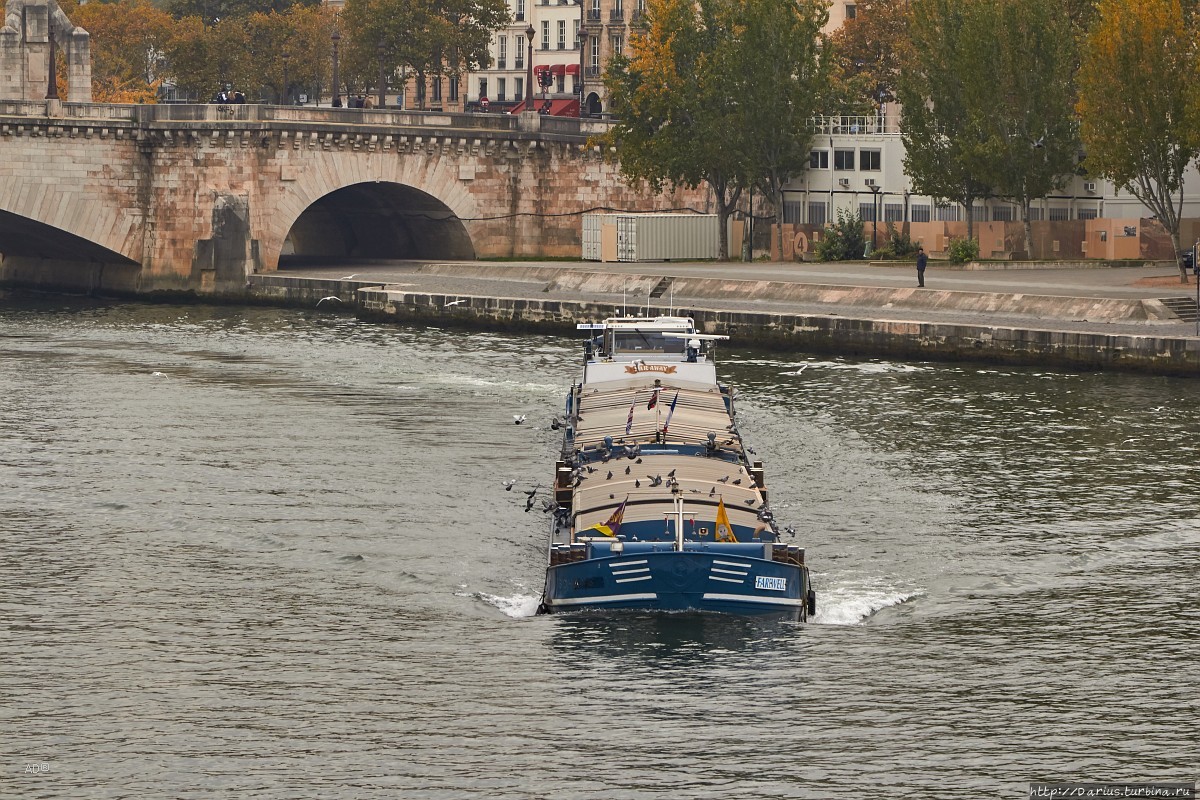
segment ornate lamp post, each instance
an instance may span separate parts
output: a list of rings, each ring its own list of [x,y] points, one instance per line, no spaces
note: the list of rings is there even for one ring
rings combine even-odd
[[[579,109],[580,117],[583,117],[585,113],[585,101],[586,95],[585,88],[585,42],[587,38],[585,30],[583,26],[584,22],[584,0],[581,0],[581,25],[578,32],[579,58],[579,75],[578,79],[579,93]]]
[[[378,98],[378,107],[382,109],[386,104],[386,82],[385,59],[386,50],[384,44],[381,40],[377,46],[377,50],[379,73]]]
[[[336,26],[331,36],[332,46],[332,82],[333,80],[332,92],[333,96],[332,101],[332,107],[342,107],[342,103],[340,93],[340,85],[339,64],[338,60],[339,54],[339,44],[341,36],[339,31]]]
[[[528,53],[527,64],[526,90],[525,95],[525,111],[534,111],[533,86],[533,39],[536,31],[530,22],[525,32],[527,40]]]
[[[282,81],[283,85],[282,98],[282,105],[291,105],[290,90],[288,76],[289,56],[285,53],[281,56],[282,66]]]
[[[872,250],[877,249],[877,233],[879,210],[879,192],[881,187],[875,184],[869,186],[873,196],[873,227]]]

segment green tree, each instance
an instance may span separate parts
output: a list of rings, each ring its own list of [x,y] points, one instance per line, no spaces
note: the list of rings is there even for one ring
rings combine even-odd
[[[971,210],[975,200],[992,195],[992,188],[987,178],[989,164],[986,132],[979,127],[980,118],[970,99],[986,95],[986,79],[968,69],[973,51],[978,49],[986,35],[979,21],[981,0],[913,0],[910,43],[897,92],[903,107],[901,135],[905,150],[904,164],[915,191],[941,201],[959,201],[967,211],[968,238],[975,238]]]
[[[273,13],[282,13],[297,5],[314,7],[320,5],[320,0],[164,0],[165,9],[178,19],[193,17],[199,18],[205,27],[213,27],[221,21],[244,18],[256,13],[268,14]]]
[[[509,23],[511,17],[505,0],[348,0],[342,15],[343,42],[345,46],[344,73],[347,81],[365,87],[373,86],[378,80],[381,59],[385,75],[393,75],[403,66],[414,74],[420,86],[431,76],[460,76],[468,71],[486,67],[490,64],[490,44],[493,31]]]
[[[782,243],[783,207],[783,187],[795,176],[808,168],[813,118],[831,95],[830,59],[824,56],[819,35],[829,16],[824,0],[758,0],[734,6],[733,40],[724,66],[727,74],[738,77],[733,88],[742,112],[741,145],[748,159],[748,178],[773,202],[779,239]]]
[[[722,62],[730,59],[727,49],[732,37],[728,14],[720,7],[730,0],[649,0],[643,32],[630,40],[631,56],[616,56],[611,60],[604,78],[612,109],[619,121],[603,138],[606,143],[615,146],[624,178],[632,185],[646,183],[656,192],[669,185],[694,187],[707,183],[714,196],[719,224],[718,258],[728,259],[727,221],[747,183],[748,157],[741,145],[742,116],[734,90],[739,78],[721,69]]]
[[[974,38],[983,46],[972,49],[964,69],[981,76],[982,80],[967,80],[965,84],[979,94],[966,98],[977,127],[985,137],[980,154],[987,163],[985,173],[996,194],[1019,205],[1025,230],[1026,251],[1032,246],[1030,211],[1031,201],[1062,189],[1075,166],[1079,143],[1073,106],[1076,95],[1074,77],[1078,59],[1072,22],[1065,5],[1038,0],[982,0],[977,19],[984,35]]]
[[[824,4],[809,0],[649,0],[641,32],[630,41],[631,55],[613,57],[605,76],[611,107],[619,121],[603,139],[616,148],[624,178],[631,184],[647,183],[656,192],[667,186],[710,187],[719,221],[719,258],[728,259],[727,220],[747,186],[760,185],[782,210],[780,188],[807,163],[810,121],[815,108],[828,93],[828,70],[819,56],[817,37],[825,17]]]
[[[1170,233],[1177,255],[1180,249],[1179,222],[1182,211],[1184,173],[1197,154],[1197,126],[1200,122],[1194,88],[1197,66],[1193,27],[1187,25],[1180,0],[1140,0],[1134,4],[1122,0],[1101,0],[1098,14],[1088,34],[1080,75],[1078,109],[1089,172],[1111,179],[1119,188],[1126,190],[1153,212]],[[1180,265],[1181,282],[1187,283],[1187,271]]]

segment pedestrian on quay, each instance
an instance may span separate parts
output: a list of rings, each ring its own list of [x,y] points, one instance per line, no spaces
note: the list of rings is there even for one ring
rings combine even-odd
[[[918,287],[922,289],[925,285],[924,280],[924,275],[927,264],[927,256],[921,246],[918,246],[917,251],[916,265],[918,282]]]

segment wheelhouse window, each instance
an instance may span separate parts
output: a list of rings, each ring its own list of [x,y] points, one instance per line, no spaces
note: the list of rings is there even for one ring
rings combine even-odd
[[[810,169],[816,169],[827,170],[829,167],[829,151],[825,150],[813,150],[810,155]]]
[[[881,171],[881,151],[876,150],[863,149],[859,151],[859,157],[860,161],[859,166],[860,170],[865,171]]]
[[[841,171],[853,171],[855,168],[855,151],[852,149],[838,149],[834,151],[834,170]]]

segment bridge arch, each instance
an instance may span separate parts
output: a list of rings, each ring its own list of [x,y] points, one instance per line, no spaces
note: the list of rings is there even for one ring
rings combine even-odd
[[[288,230],[280,251],[279,266],[284,267],[312,262],[327,263],[342,260],[378,259],[474,259],[476,252],[466,227],[453,210],[441,200],[413,186],[391,181],[371,180],[336,188],[311,203],[296,218]]]

